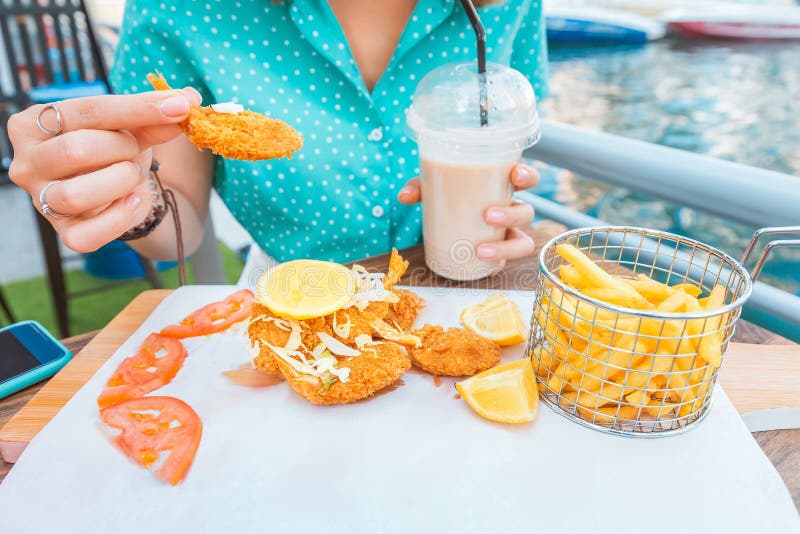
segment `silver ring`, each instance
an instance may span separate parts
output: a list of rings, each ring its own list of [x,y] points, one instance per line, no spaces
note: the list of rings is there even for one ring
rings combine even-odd
[[[46,200],[46,196],[49,189],[60,181],[49,181],[45,186],[40,192],[39,197],[40,208],[43,215],[48,216],[55,218],[66,218],[70,216],[68,215],[59,213],[52,209],[49,205]]]
[[[36,117],[36,126],[43,132],[55,136],[60,135],[63,131],[62,116],[60,111],[56,104],[57,103],[48,103],[38,113]],[[44,126],[41,119],[44,112],[49,109],[53,109],[55,113],[57,124],[57,130],[51,130]]]

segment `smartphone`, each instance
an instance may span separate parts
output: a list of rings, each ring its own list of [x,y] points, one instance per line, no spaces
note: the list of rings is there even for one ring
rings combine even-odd
[[[66,364],[72,357],[71,352],[59,342],[43,327],[37,321],[24,321],[0,329],[0,399],[52,376]]]

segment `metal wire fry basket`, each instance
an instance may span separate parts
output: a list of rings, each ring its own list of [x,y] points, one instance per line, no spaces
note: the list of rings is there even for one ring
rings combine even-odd
[[[540,270],[527,350],[536,371],[541,400],[562,415],[583,425],[613,434],[640,437],[666,436],[684,431],[708,415],[718,371],[743,306],[752,290],[751,276],[741,264],[728,255],[700,242],[669,233],[630,227],[578,228],[547,242],[540,254]],[[555,252],[560,244],[571,244],[586,254],[607,273],[625,278],[656,291],[673,291],[655,282],[672,286],[684,283],[676,291],[698,293],[693,309],[669,312],[658,309],[639,309],[605,302],[621,297],[595,290],[578,291],[563,281],[567,276],[568,264]],[[722,307],[706,310],[704,301],[716,286],[716,299],[724,291]],[[766,231],[759,231],[753,242]]]

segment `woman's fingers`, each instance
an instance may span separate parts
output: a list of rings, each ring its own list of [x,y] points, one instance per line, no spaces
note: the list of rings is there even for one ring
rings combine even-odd
[[[60,181],[48,189],[45,200],[52,209],[59,213],[67,215],[81,215],[106,205],[133,192],[136,187],[144,183],[145,177],[141,164],[134,161],[123,161],[108,166],[97,171]]]
[[[57,103],[61,119],[60,127],[63,133],[89,129],[96,130],[127,130],[145,127],[175,124],[185,119],[190,112],[190,105],[199,103],[197,90],[185,90],[157,91],[128,95],[107,95],[67,100]],[[35,105],[13,116],[9,121],[9,134],[14,145],[24,138],[43,141],[53,136],[41,130],[36,125],[37,116],[47,129],[58,130],[59,124],[55,111],[47,105]]]
[[[488,225],[499,227],[522,227],[527,226],[533,221],[534,215],[534,208],[528,204],[520,202],[515,202],[510,206],[495,206],[488,208],[484,214],[484,218]]]
[[[38,178],[46,181],[66,178],[106,167],[114,163],[132,160],[141,151],[135,137],[129,133],[121,131],[82,130],[75,132],[69,132],[49,139],[33,147],[28,156],[33,163],[33,170]]]
[[[109,206],[94,216],[88,217],[72,217],[64,219],[57,219],[53,221],[55,227],[65,245],[74,251],[84,253],[94,251],[123,234],[127,230],[141,223],[150,213],[152,202],[147,185],[143,184],[136,187],[133,192],[112,202]]]
[[[142,150],[162,144],[172,140],[182,133],[181,128],[177,125],[164,125],[160,126],[156,126],[137,128],[128,130],[137,140],[139,146]]]
[[[532,255],[535,251],[535,244],[532,238],[521,230],[516,228],[511,228],[507,232],[505,241],[485,243],[478,245],[476,253],[478,259],[486,261],[509,260],[521,258]]]
[[[523,190],[535,187],[539,181],[539,175],[535,168],[522,164],[517,164],[512,169],[510,179],[516,190]],[[401,203],[408,204],[413,204],[421,201],[421,190],[419,178],[413,178],[407,182],[403,188],[398,192],[398,199]],[[504,223],[499,226],[507,226]]]
[[[150,146],[168,141],[182,132],[179,125],[189,114],[192,106],[201,104],[201,95],[191,87],[181,90],[159,91],[130,95],[110,95],[61,101],[54,105],[36,105],[14,115],[8,120],[8,134],[15,152],[9,174],[11,180],[30,193],[37,208],[41,209],[37,199],[49,181],[59,180],[47,190],[45,201],[53,211],[68,216],[64,218],[47,216],[66,245],[79,252],[92,251],[114,239],[146,218],[151,208],[152,200],[146,177],[151,158]]]
[[[517,164],[512,170],[510,178],[516,190],[523,190],[535,187],[539,181],[539,175],[535,168],[522,164]]]
[[[419,178],[413,178],[407,182],[403,188],[398,193],[398,201],[404,204],[414,204],[421,201],[421,183]]]
[[[8,134],[15,153],[9,173],[10,179],[33,195],[49,180],[96,170],[112,163],[132,160],[134,148],[141,152],[153,145],[168,141],[180,133],[179,123],[189,115],[191,105],[200,105],[201,95],[191,87],[182,90],[160,91],[131,95],[113,95],[67,100],[58,103],[58,116],[55,110],[45,105],[33,106],[10,117],[8,123]],[[37,125],[37,117],[45,128],[55,131],[60,129],[62,133],[57,136],[43,132]]]

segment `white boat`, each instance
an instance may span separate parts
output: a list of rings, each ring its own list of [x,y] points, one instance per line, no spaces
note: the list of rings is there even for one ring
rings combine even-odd
[[[618,9],[633,12],[652,17],[659,17],[667,10],[678,8],[688,8],[705,7],[717,2],[710,2],[686,0],[596,0],[590,3],[599,7]]]
[[[800,39],[800,7],[785,5],[780,6],[727,4],[705,8],[677,9],[666,11],[661,18],[670,28],[685,34],[717,38],[747,40],[777,40]]]
[[[586,6],[555,6],[545,5],[545,13],[548,42],[603,42],[626,43],[642,43],[663,37],[666,32],[665,24],[647,17],[626,11]]]
[[[671,9],[683,8],[690,9],[724,8],[733,5],[794,5],[795,0],[748,0],[736,1],[704,0],[583,0],[583,4],[629,11],[653,17],[659,17],[665,12]]]

